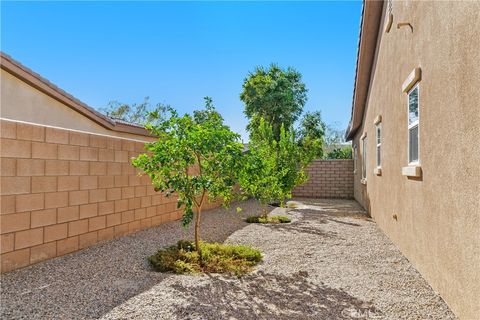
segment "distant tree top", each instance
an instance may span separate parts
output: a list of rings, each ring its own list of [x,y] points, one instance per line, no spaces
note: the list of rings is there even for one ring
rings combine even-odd
[[[300,116],[307,99],[307,90],[305,85],[302,81],[302,75],[297,71],[290,67],[283,69],[276,64],[272,64],[267,68],[259,66],[245,78],[243,85],[243,90],[239,97],[245,103],[245,114],[250,119],[258,119],[262,118],[272,125],[275,136],[278,142],[281,125],[283,124],[285,128],[290,128]],[[252,128],[258,127],[259,124],[251,120],[247,128],[251,132]]]

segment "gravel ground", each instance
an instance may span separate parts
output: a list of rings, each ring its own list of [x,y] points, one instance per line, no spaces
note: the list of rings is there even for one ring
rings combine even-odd
[[[144,260],[157,249],[191,235],[191,230],[183,231],[176,222],[170,223],[96,246],[83,251],[3,275],[1,287],[2,319],[20,318],[31,319],[151,319],[405,319],[455,319],[446,305],[398,250],[363,212],[354,201],[336,200],[303,200],[296,201],[296,209],[275,209],[275,214],[287,214],[293,218],[292,224],[272,225],[246,224],[242,219],[247,215],[260,212],[260,208],[253,200],[242,203],[243,213],[237,214],[234,210],[215,209],[206,214],[203,223],[204,240],[248,244],[261,250],[265,260],[250,274],[241,278],[222,275],[198,275],[190,276],[155,273]]]

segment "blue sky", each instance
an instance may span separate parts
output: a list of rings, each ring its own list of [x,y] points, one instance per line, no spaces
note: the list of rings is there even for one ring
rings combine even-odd
[[[140,102],[148,95],[152,102],[168,103],[181,112],[189,112],[203,105],[203,96],[212,96],[215,105],[232,129],[246,138],[245,128],[247,121],[243,114],[243,105],[239,98],[243,80],[256,66],[277,63],[283,67],[292,66],[301,72],[309,92],[305,110],[320,110],[324,121],[344,129],[349,121],[355,69],[361,2],[166,2],[2,2],[1,15],[1,49],[5,52],[92,107],[98,108],[105,107],[111,99],[129,103]]]

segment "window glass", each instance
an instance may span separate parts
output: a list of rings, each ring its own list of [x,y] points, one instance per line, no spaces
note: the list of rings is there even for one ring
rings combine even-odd
[[[408,95],[408,157],[409,163],[415,162],[419,162],[419,85],[416,85],[410,92]]]
[[[411,125],[418,121],[418,86],[417,86],[409,93],[408,97],[409,117],[409,125]]]
[[[381,125],[380,123],[376,125],[376,166],[379,167],[381,166]]]
[[[357,170],[357,158],[358,156],[357,151],[358,153],[357,149],[357,145],[355,144],[353,148],[353,152],[354,164],[354,172],[358,171]]]

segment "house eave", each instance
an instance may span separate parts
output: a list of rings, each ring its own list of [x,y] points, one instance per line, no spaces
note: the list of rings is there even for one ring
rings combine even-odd
[[[351,118],[347,128],[345,137],[347,141],[352,140],[362,123],[365,106],[368,94],[372,71],[374,65],[379,29],[381,22],[382,13],[384,1],[365,0],[363,3],[362,17],[357,55],[356,71],[353,95]]]

